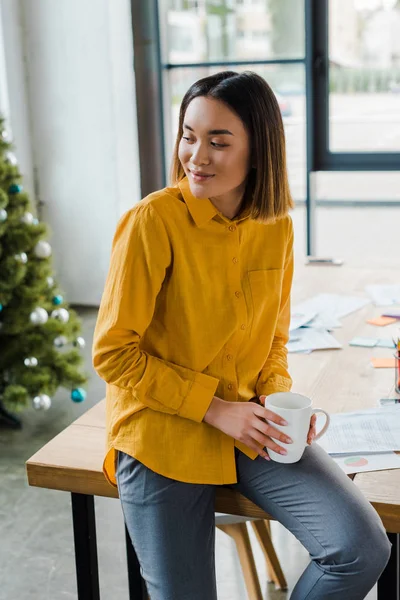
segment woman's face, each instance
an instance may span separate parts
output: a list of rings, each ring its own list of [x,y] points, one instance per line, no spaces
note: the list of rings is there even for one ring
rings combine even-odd
[[[246,180],[250,167],[250,144],[248,134],[240,118],[223,102],[204,96],[193,99],[187,108],[184,119],[182,136],[179,146],[178,156],[189,181],[191,191],[194,196],[200,198],[215,198],[232,202],[240,201],[244,193]]]

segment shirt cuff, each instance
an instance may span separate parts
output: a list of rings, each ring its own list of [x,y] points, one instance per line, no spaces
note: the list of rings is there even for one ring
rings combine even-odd
[[[197,373],[188,394],[182,403],[177,413],[181,417],[187,418],[199,423],[202,422],[214,396],[220,380],[202,373]]]

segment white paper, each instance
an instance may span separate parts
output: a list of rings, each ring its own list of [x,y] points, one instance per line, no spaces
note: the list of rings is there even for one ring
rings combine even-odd
[[[400,284],[393,285],[369,285],[365,287],[366,291],[370,296],[375,305],[380,306],[388,306],[400,303]]]
[[[340,319],[345,316],[361,308],[370,303],[370,300],[365,298],[334,294],[320,294],[307,300],[300,304],[293,307],[292,312],[296,314],[306,314],[314,312],[316,315],[314,319],[306,324],[307,327],[331,329],[341,327]]]
[[[289,331],[293,331],[303,326],[308,323],[315,318],[317,313],[314,311],[306,311],[302,312],[292,311],[291,316],[290,326]]]
[[[335,349],[342,348],[342,345],[328,332],[324,329],[305,328],[301,328],[292,332],[291,336],[293,335],[287,344],[288,352],[309,352],[314,350],[331,349]],[[298,338],[295,341],[294,338]]]
[[[351,474],[363,472],[367,472],[400,468],[400,456],[392,452],[373,454],[366,453],[360,454],[345,454],[338,456],[332,456],[333,459],[346,474]]]
[[[346,413],[330,414],[331,422],[327,431],[318,443],[330,454],[399,451],[400,449],[400,406],[375,408],[362,411],[358,411]],[[317,413],[317,431],[322,428],[325,419],[323,415]]]

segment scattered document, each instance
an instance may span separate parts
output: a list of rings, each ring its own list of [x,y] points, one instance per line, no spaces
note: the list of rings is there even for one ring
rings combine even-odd
[[[289,330],[292,331],[304,326],[314,319],[317,315],[316,311],[311,311],[307,311],[299,312],[293,312],[292,310],[291,317],[290,326]]]
[[[365,298],[341,295],[337,294],[319,294],[294,307],[292,312],[296,314],[306,314],[314,312],[316,316],[306,324],[307,327],[331,329],[341,327],[340,319],[349,314],[361,308],[370,303],[370,300]]]
[[[400,304],[400,284],[396,284],[394,285],[369,285],[365,287],[366,291],[369,295],[374,303],[378,306],[388,306],[396,304]]]
[[[331,414],[331,421],[328,430],[318,442],[329,454],[400,451],[400,407],[394,406],[393,408],[385,407],[345,413]],[[317,431],[321,429],[325,419],[323,415],[317,414]]]
[[[339,456],[332,455],[333,459],[346,474],[351,474],[363,472],[368,472],[381,470],[396,469],[400,468],[400,456],[392,452],[383,452],[381,453],[343,454]]]
[[[292,336],[287,345],[288,352],[292,353],[296,352],[297,353],[301,352],[306,353],[316,350],[337,349],[342,348],[342,345],[328,332],[324,329],[305,328],[301,328],[291,332],[291,336]]]

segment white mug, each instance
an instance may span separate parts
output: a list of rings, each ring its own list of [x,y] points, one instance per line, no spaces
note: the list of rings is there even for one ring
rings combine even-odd
[[[265,407],[277,414],[287,421],[288,425],[281,426],[267,419],[267,422],[276,429],[283,432],[293,440],[293,443],[287,444],[273,438],[279,446],[287,450],[287,454],[284,455],[267,448],[268,453],[271,459],[277,462],[284,463],[294,463],[300,460],[307,445],[307,438],[310,425],[311,415],[317,412],[321,412],[325,414],[326,420],[325,424],[319,433],[315,436],[314,440],[319,439],[326,431],[330,422],[330,418],[328,413],[322,409],[318,408],[312,408],[312,401],[307,397],[300,394],[289,392],[278,392],[267,396],[265,400]]]

